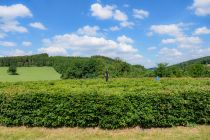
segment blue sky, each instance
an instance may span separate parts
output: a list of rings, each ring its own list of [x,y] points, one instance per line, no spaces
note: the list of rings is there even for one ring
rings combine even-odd
[[[204,56],[210,56],[210,0],[174,0],[173,2],[169,0],[124,0],[63,0],[0,0],[0,56],[9,56],[28,55],[40,53],[48,53],[49,55],[80,56],[102,55],[114,58],[118,57],[132,64],[141,64],[147,67],[152,67],[161,62],[166,62],[170,64],[178,63],[187,60]]]

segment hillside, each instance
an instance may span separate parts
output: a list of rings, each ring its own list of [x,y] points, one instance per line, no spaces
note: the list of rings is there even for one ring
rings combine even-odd
[[[143,66],[139,65],[132,65],[119,59],[119,58],[114,59],[102,56],[80,57],[71,57],[57,56],[53,56],[49,57],[48,54],[40,54],[36,55],[27,56],[7,57],[1,57],[0,60],[0,67],[7,67],[13,64],[17,65],[17,67],[39,67],[48,66],[52,67],[60,74],[62,79],[77,78],[89,78],[104,77],[105,72],[107,68],[111,77],[141,77],[143,76],[145,72],[145,68]]]
[[[194,59],[187,61],[177,64],[171,66],[177,66],[184,67],[188,65],[195,64],[204,64],[210,66],[210,56],[205,56],[207,57],[203,57],[195,59]]]

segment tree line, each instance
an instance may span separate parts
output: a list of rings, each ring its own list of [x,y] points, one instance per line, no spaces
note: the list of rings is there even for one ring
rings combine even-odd
[[[104,75],[107,68],[111,77],[143,77],[144,74],[146,70],[143,66],[139,65],[132,65],[123,61],[118,58],[114,59],[102,56],[82,57],[74,57],[54,56],[50,56],[49,58],[48,54],[39,54],[37,55],[26,56],[6,57],[1,57],[0,60],[0,67],[8,67],[12,65],[16,65],[18,67],[27,67],[36,66],[40,67],[45,66],[52,66],[57,72],[61,74],[61,78],[63,79],[76,78],[89,78],[104,77]]]
[[[210,77],[210,68],[206,66],[210,63],[210,57],[206,57],[202,58],[181,63],[176,65],[170,66],[164,63],[159,64],[155,69],[151,70],[145,69],[144,66],[138,65],[132,65],[123,61],[118,58],[114,59],[107,57],[102,56],[82,57],[75,57],[53,56],[49,56],[45,54],[40,54],[28,56],[4,57],[0,57],[0,67],[13,67],[14,65],[18,67],[27,67],[36,66],[40,67],[45,66],[50,66],[54,68],[57,72],[61,74],[61,79],[78,78],[90,78],[103,77],[107,68],[111,77],[152,77],[156,76],[163,77],[203,77]]]
[[[193,63],[185,65],[180,65],[168,66],[168,64],[164,63],[160,63],[154,71],[155,75],[161,77],[210,77],[210,66],[209,68],[207,64],[204,64],[196,62],[194,63]]]

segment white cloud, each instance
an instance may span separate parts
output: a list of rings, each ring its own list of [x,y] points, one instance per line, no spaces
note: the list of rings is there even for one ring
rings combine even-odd
[[[7,41],[0,41],[0,46],[7,47],[12,47],[16,46],[16,43]]]
[[[149,12],[141,9],[133,9],[133,17],[139,19],[143,19],[148,17],[149,16]]]
[[[209,29],[206,27],[199,27],[201,28],[197,28],[194,32],[194,35],[199,35],[206,34],[210,34],[210,29]]]
[[[9,56],[19,56],[32,55],[32,51],[27,52],[22,50],[16,49],[14,50],[12,50],[9,54]]]
[[[194,10],[196,15],[199,16],[205,16],[210,15],[210,0],[194,0],[193,4],[191,5],[193,6],[189,6],[191,7],[189,8]]]
[[[116,6],[106,5],[104,6],[99,3],[95,3],[91,5],[91,10],[90,8],[91,14],[91,15],[103,20],[111,19],[116,20],[121,22],[120,25],[121,27],[126,28],[131,28],[135,25],[133,24],[135,23],[128,21],[128,16],[123,12],[118,9],[117,8]],[[115,26],[110,28],[111,31],[116,31],[120,29],[119,27]]]
[[[7,36],[5,33],[1,32],[0,33],[0,39],[1,39]]]
[[[183,48],[197,48],[199,44],[203,43],[202,42],[202,39],[198,37],[190,36],[182,36],[180,37],[175,38],[163,39],[161,42],[164,44],[174,44],[174,43],[178,44],[178,47]]]
[[[34,28],[42,30],[47,30],[47,29],[42,23],[38,22],[33,22],[35,23],[30,23],[29,25]]]
[[[122,23],[121,21],[120,26],[126,28],[124,27],[133,28],[134,25],[136,25],[132,22],[126,21],[123,22]]]
[[[146,49],[149,51],[152,51],[157,49],[157,47],[153,46]]]
[[[174,48],[169,48],[165,47],[163,48],[159,51],[159,55],[163,55],[167,57],[167,56],[174,57],[178,57],[182,55],[182,53],[176,49]]]
[[[0,18],[9,19],[14,19],[20,17],[31,17],[32,15],[32,13],[30,11],[25,5],[21,4],[13,4],[15,5],[7,6],[1,6],[0,4]]]
[[[49,47],[45,48],[42,48],[38,49],[38,52],[41,53],[47,53],[53,56],[57,56],[61,55],[65,56],[68,55],[67,50],[65,48],[59,47]]]
[[[4,20],[4,23],[0,24],[0,29],[5,32],[14,32],[25,33],[29,31],[24,27],[22,25],[21,27],[18,21],[14,20],[10,20],[5,22]]]
[[[133,43],[134,41],[130,38],[124,35],[120,36],[117,38],[117,40],[120,44],[121,43]]]
[[[167,44],[176,43],[176,39],[170,39],[172,38],[168,39],[164,39],[161,41],[163,44]]]
[[[128,19],[127,15],[119,10],[115,10],[114,16],[113,14],[115,20],[122,21],[126,21]]]
[[[179,23],[179,24],[160,25],[152,25],[150,28],[150,29],[153,33],[157,33],[162,35],[166,35],[174,37],[175,38],[171,38],[163,39],[161,41],[162,44],[175,44],[180,48],[189,48],[187,49],[194,48],[198,48],[203,41],[202,40],[202,39],[196,36],[187,36],[184,32],[185,28],[189,26],[189,25],[183,23]]]
[[[103,7],[102,5],[98,3],[95,3],[91,5],[91,9],[90,9],[92,13],[91,15],[100,18],[98,19],[103,19],[103,20],[112,18],[113,14],[113,12],[114,6],[107,5]]]
[[[156,33],[161,35],[165,35],[172,36],[172,38],[162,39],[161,42],[163,44],[171,44],[176,45],[176,48],[172,48],[164,47],[158,52],[157,59],[158,62],[167,62],[171,64],[180,63],[180,62],[205,56],[206,56],[210,54],[210,48],[204,47],[203,46],[203,41],[200,37],[191,35],[189,35],[185,34],[185,32],[190,25],[190,24],[179,23],[179,24],[159,25],[155,25],[151,26],[150,31],[151,29],[152,33]],[[197,34],[201,34],[206,33],[206,28],[199,28],[201,29],[197,30],[193,33],[195,35],[195,32],[197,31]]]
[[[7,6],[0,6],[0,31],[5,32],[16,32],[23,33],[28,32],[26,28],[20,25],[20,24],[17,20],[17,18],[32,17],[32,13],[30,11],[25,5],[21,4],[13,4],[15,5]]]
[[[91,26],[87,25],[83,27],[78,29],[77,32],[79,35],[86,35],[91,36],[95,36],[99,35],[98,31],[101,29],[97,26]]]
[[[120,30],[120,27],[116,26],[113,26],[111,27],[110,28],[111,31],[116,31]]]
[[[157,62],[160,63],[164,63],[162,62],[166,63],[166,62],[170,64],[174,64],[182,61],[183,60],[182,56],[183,58],[183,53],[177,49],[175,48],[169,48],[165,47],[161,49],[160,50],[158,53],[157,58]]]
[[[28,47],[32,45],[32,42],[28,41],[23,41],[22,44],[23,46]]]
[[[206,56],[209,56],[210,52],[210,47],[208,48],[193,48],[185,50],[181,49],[181,50],[177,48],[171,49],[164,47],[166,48],[163,48],[159,51],[157,60],[159,61],[157,62],[167,62],[171,64],[174,64],[189,60],[198,58]]]
[[[183,35],[182,30],[179,26],[180,25],[174,24],[167,24],[169,25],[165,24],[167,25],[152,25],[150,28],[151,31],[162,35],[166,35],[175,36],[175,37],[177,36],[181,36]]]
[[[38,49],[39,54],[40,53],[47,53],[50,55],[62,55],[81,56],[85,56],[100,55],[107,56],[113,58],[119,57],[126,61],[130,63],[137,64],[143,64],[149,67],[153,63],[147,63],[145,62],[150,62],[140,54],[139,55],[138,49],[137,49],[132,45],[133,41],[132,39],[128,37],[123,35],[118,37],[116,41],[114,40],[110,40],[103,37],[97,37],[85,35],[80,35],[73,33],[70,34],[58,35],[57,35],[50,39],[44,39],[43,41],[43,45],[44,47]]]

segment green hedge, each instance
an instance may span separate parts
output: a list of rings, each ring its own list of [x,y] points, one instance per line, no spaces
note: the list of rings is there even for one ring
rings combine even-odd
[[[192,124],[210,124],[210,91],[206,90],[207,91],[192,92],[184,91],[181,93],[172,94],[160,93],[129,93],[118,95],[103,95],[96,92],[94,93],[51,93],[34,93],[12,94],[8,94],[0,93],[0,124],[8,126],[31,126],[58,127],[68,126],[69,127],[99,127],[109,129],[138,126],[146,128],[151,127],[167,127]]]

